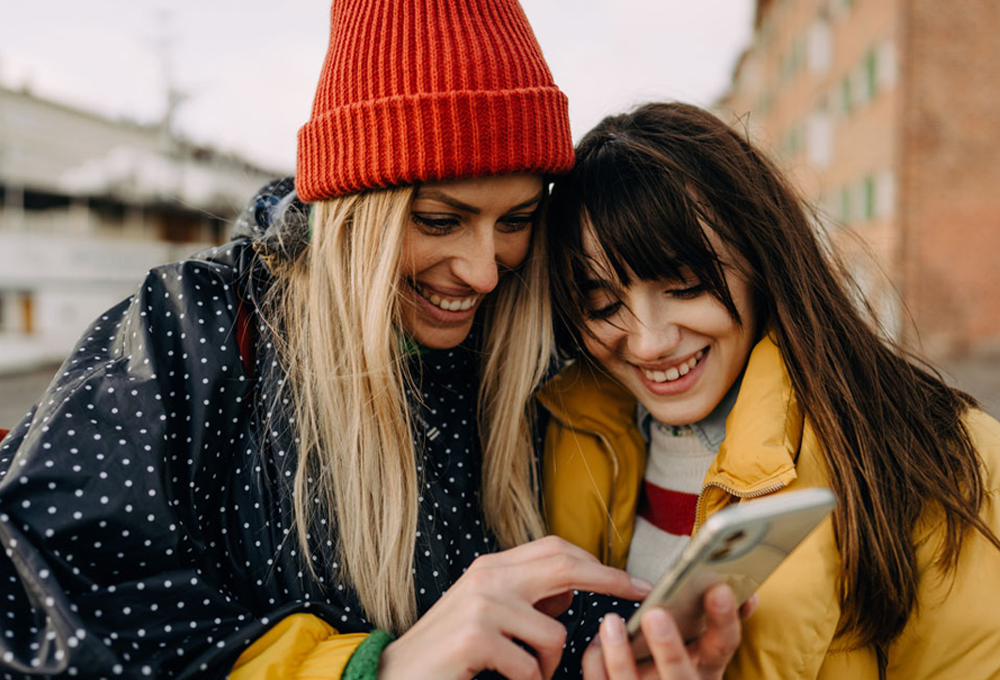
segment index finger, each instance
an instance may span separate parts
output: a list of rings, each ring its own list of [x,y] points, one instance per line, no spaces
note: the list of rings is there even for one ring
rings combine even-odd
[[[579,560],[567,554],[558,554],[529,563],[518,565],[524,572],[521,579],[522,593],[534,603],[570,590],[579,590],[605,594],[630,600],[642,600],[652,589],[653,585],[642,579],[633,577],[624,571],[589,560]]]

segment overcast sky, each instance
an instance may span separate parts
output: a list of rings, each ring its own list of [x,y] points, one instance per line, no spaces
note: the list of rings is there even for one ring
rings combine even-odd
[[[106,114],[146,122],[156,121],[165,110],[165,63],[177,87],[189,97],[177,113],[177,128],[194,140],[240,154],[276,170],[289,171],[294,165],[296,131],[308,116],[329,34],[329,1],[322,0],[10,0],[0,12],[0,83],[10,87],[30,86],[35,93]],[[754,0],[521,0],[558,85],[569,95],[573,135],[578,138],[603,116],[650,99],[680,99],[708,106],[726,88],[735,60],[750,38]]]

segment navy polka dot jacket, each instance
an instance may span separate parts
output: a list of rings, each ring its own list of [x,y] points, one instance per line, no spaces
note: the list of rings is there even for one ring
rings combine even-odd
[[[200,678],[224,677],[241,652],[280,619],[297,611],[318,615],[342,633],[371,630],[354,594],[340,580],[333,550],[325,541],[314,546],[316,578],[300,562],[291,506],[290,480],[296,466],[295,446],[274,405],[273,347],[254,307],[269,283],[268,268],[254,250],[266,253],[273,211],[289,201],[290,180],[268,185],[241,218],[234,242],[150,271],[136,293],[97,319],[85,333],[45,394],[0,446],[0,679],[46,676]],[[424,484],[415,556],[418,609],[426,611],[479,554],[497,549],[479,509],[480,448],[474,422],[478,367],[474,332],[462,347],[423,354],[419,373],[423,402],[413,420]],[[581,594],[563,618],[569,633],[563,674],[578,676],[578,659],[606,609],[630,609],[632,605]],[[253,356],[242,357],[237,332],[241,305],[254,333]]]

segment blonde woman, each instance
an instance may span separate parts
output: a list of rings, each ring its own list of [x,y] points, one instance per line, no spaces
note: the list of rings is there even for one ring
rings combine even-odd
[[[545,195],[544,175],[568,170],[573,160],[564,96],[554,85],[522,11],[513,0],[471,3],[335,0],[330,43],[311,117],[300,133],[295,194],[286,182],[273,186],[250,217],[263,232],[151,272],[135,295],[107,312],[89,329],[38,406],[0,443],[0,569],[4,614],[0,619],[0,676],[311,678],[466,678],[491,669],[516,680],[580,673],[579,659],[605,610],[631,610],[631,602],[572,595],[576,589],[639,600],[649,586],[546,534],[537,503],[530,400],[548,366],[551,338],[539,214]],[[740,634],[729,592],[725,591],[701,658],[689,658],[663,614],[650,619],[653,660],[643,672],[679,678],[717,675]],[[634,678],[635,662],[614,645],[592,652],[591,677]]]

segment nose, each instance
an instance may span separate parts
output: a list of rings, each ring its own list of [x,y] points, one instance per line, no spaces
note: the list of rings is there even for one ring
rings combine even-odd
[[[460,250],[452,260],[452,269],[455,275],[467,285],[478,293],[483,294],[489,293],[496,287],[499,276],[497,261],[497,252],[494,234],[491,230],[480,232],[474,229],[462,244]]]
[[[650,314],[644,314],[636,309],[628,329],[629,334],[628,345],[629,352],[637,361],[649,363],[653,363],[666,357],[679,346],[681,338],[680,327],[668,319],[656,318]]]

